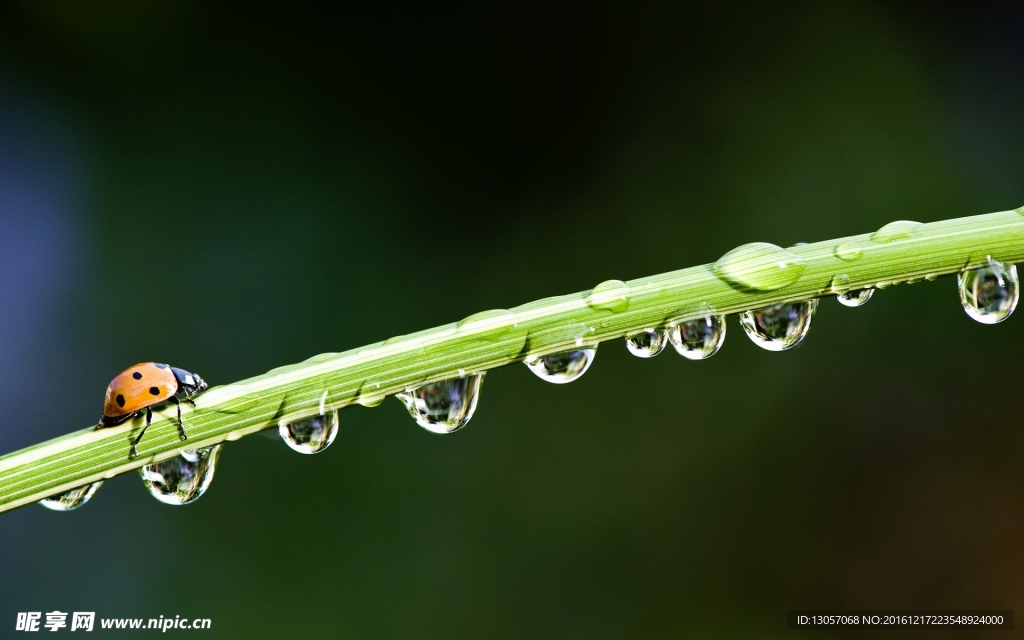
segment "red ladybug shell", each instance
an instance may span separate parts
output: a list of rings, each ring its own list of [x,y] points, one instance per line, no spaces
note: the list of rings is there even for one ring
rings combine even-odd
[[[134,365],[116,376],[108,386],[104,399],[103,416],[110,418],[125,416],[170,399],[178,391],[178,382],[171,369],[165,364],[149,362]]]

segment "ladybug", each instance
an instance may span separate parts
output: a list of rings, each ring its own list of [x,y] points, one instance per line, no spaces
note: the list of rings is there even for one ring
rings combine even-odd
[[[118,374],[108,385],[104,400],[103,415],[96,429],[114,426],[145,413],[147,423],[132,444],[131,457],[138,457],[136,448],[151,423],[153,408],[172,403],[177,405],[177,420],[181,438],[188,439],[182,422],[180,404],[177,394],[184,393],[185,401],[195,406],[191,396],[207,389],[208,385],[200,376],[182,369],[159,363],[148,362],[135,365]]]

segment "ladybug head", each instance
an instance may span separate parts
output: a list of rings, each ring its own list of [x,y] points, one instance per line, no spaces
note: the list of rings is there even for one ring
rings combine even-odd
[[[199,375],[172,366],[171,369],[179,383],[181,387],[191,393],[197,393],[207,389],[208,385]]]

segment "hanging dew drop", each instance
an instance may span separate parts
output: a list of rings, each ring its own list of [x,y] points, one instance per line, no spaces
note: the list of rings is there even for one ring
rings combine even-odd
[[[396,395],[419,425],[430,432],[444,434],[455,432],[465,426],[470,420],[475,412],[483,379],[483,374],[475,374],[467,376],[430,383]]]
[[[740,246],[728,252],[713,264],[713,270],[720,279],[742,290],[769,291],[787,286],[798,280],[806,267],[806,262],[799,255],[772,244],[758,242]]]
[[[724,317],[712,314],[707,314],[702,318],[681,322],[671,327],[669,334],[669,339],[677,353],[691,360],[702,360],[714,355],[720,348],[724,341],[726,333],[726,326]]]
[[[178,456],[164,461],[141,467],[140,472],[144,485],[153,497],[166,504],[175,505],[189,504],[202,496],[209,487],[213,479],[216,463],[219,457],[221,445],[215,445],[211,447],[195,450],[181,450]]]
[[[339,427],[338,413],[335,409],[315,416],[287,422],[281,421],[278,431],[280,436],[291,449],[297,452],[305,454],[314,454],[322,451],[332,444],[337,435]]]
[[[563,384],[571,382],[579,378],[585,373],[592,363],[596,354],[596,346],[587,348],[579,349],[543,356],[528,356],[523,363],[536,375],[546,381],[557,384]]]
[[[746,333],[755,344],[769,351],[783,351],[796,346],[805,337],[818,304],[818,298],[805,301],[777,304],[755,310],[747,311],[740,314],[741,325]]]
[[[664,330],[652,329],[644,329],[643,331],[626,337],[625,341],[628,350],[632,355],[643,358],[651,358],[661,353],[664,349],[668,341]]]
[[[868,302],[874,293],[874,289],[870,288],[864,288],[850,291],[836,295],[836,299],[845,306],[850,307],[858,307],[863,305]]]
[[[48,509],[56,511],[70,511],[78,508],[87,503],[103,484],[103,480],[72,489],[63,493],[52,496],[39,501],[39,504]]]
[[[1015,265],[1007,265],[989,258],[987,266],[967,270],[958,274],[959,296],[965,312],[975,321],[985,324],[995,324],[1003,321],[1013,313],[1019,297],[1018,277]]]

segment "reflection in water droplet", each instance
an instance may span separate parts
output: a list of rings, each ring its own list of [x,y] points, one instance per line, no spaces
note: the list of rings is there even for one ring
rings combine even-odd
[[[336,438],[339,426],[338,413],[335,409],[322,414],[290,422],[281,422],[278,430],[280,436],[292,450],[305,454],[314,454],[325,450]]]
[[[434,433],[445,434],[457,431],[468,423],[475,411],[484,374],[475,374],[463,377],[445,380],[420,386],[412,390],[396,394],[419,425]]]
[[[676,351],[681,355],[692,360],[701,360],[709,357],[717,352],[723,344],[726,332],[726,326],[724,317],[708,313],[705,317],[678,323],[671,328],[669,338]]]
[[[205,493],[212,481],[216,464],[222,445],[215,445],[211,447],[195,450],[181,450],[178,456],[164,461],[141,467],[140,472],[145,486],[153,497],[164,503],[174,505],[183,505],[195,501]]]
[[[626,337],[626,345],[629,352],[635,356],[643,358],[648,358],[653,357],[661,353],[667,344],[667,337],[665,331],[656,329],[644,329],[643,331]]]
[[[864,305],[873,295],[875,289],[869,288],[847,291],[846,293],[836,294],[836,299],[845,306],[850,307],[858,307]]]
[[[713,266],[716,275],[727,282],[742,289],[764,291],[779,289],[796,281],[805,269],[806,263],[800,256],[772,244],[758,242],[740,246],[724,254]]]
[[[806,335],[818,303],[818,298],[801,302],[781,303],[758,309],[740,313],[741,326],[754,343],[769,351],[783,351],[796,346]]]
[[[873,233],[870,238],[872,242],[885,244],[911,237],[916,228],[920,226],[919,222],[901,220],[888,223]]]
[[[959,294],[965,312],[973,319],[984,324],[995,324],[1008,318],[1014,310],[1019,296],[1018,277],[1015,265],[1006,265],[988,257],[988,266],[966,270],[958,275]]]
[[[838,258],[845,261],[854,261],[862,257],[863,253],[861,249],[852,243],[840,243],[834,247],[834,255]]]
[[[543,380],[557,384],[563,384],[571,382],[582,376],[587,370],[593,361],[596,354],[596,346],[588,348],[580,349],[542,356],[528,356],[523,363],[535,374]]]
[[[39,504],[49,509],[56,511],[71,511],[83,505],[90,500],[103,483],[103,480],[72,489],[63,493],[52,496],[39,501]]]
[[[620,280],[609,280],[599,284],[595,287],[587,298],[587,305],[594,309],[603,309],[615,312],[625,311],[629,305],[630,287]]]

